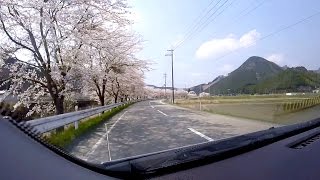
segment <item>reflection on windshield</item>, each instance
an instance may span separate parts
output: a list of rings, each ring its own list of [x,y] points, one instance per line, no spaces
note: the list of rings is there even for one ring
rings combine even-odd
[[[0,8],[0,102],[8,111],[1,113],[17,120],[26,121],[52,144],[61,148],[86,161],[100,163],[202,143],[213,142],[249,133],[311,120],[319,118],[320,104],[320,64],[317,60],[318,50],[316,44],[319,40],[318,30],[320,13],[313,8],[320,5],[319,1],[309,1],[302,10],[298,2],[287,3],[259,0],[254,2],[230,0],[193,2],[171,2],[170,6],[162,1],[143,2],[121,0],[111,1],[98,0],[94,1],[37,1],[1,0]]]

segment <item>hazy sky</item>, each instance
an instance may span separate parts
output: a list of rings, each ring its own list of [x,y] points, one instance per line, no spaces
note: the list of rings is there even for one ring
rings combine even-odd
[[[320,0],[229,0],[222,6],[225,0],[131,0],[130,3],[135,21],[134,29],[140,33],[144,40],[144,48],[139,55],[142,58],[151,60],[153,70],[147,73],[145,83],[160,86],[164,84],[163,74],[168,73],[167,83],[171,85],[171,57],[165,56],[167,49],[184,38],[190,26],[195,23],[197,18],[216,4],[217,4],[216,8],[212,9],[211,14],[221,5],[222,7],[209,20],[209,24],[201,31],[200,27],[193,36],[175,50],[174,55],[174,66],[175,86],[183,88],[211,81],[218,75],[225,75],[239,66],[249,57],[254,55],[263,57],[280,65],[296,66],[300,65],[304,66],[308,69],[318,69],[320,66],[320,60],[319,56],[320,50],[320,13],[302,23],[287,29],[271,36],[268,35],[320,11]],[[224,12],[220,12],[225,8]]]

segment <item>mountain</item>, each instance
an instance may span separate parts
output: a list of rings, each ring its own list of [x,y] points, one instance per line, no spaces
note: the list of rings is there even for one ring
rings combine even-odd
[[[217,77],[212,81],[206,84],[202,84],[189,88],[190,91],[194,91],[196,94],[200,94],[201,92],[208,91],[206,90],[210,88],[210,87],[218,82],[224,78],[226,76],[221,75]]]
[[[314,70],[313,72],[320,74],[320,67],[318,70]]]
[[[285,70],[289,68],[286,64],[285,66],[282,67],[283,70]]]
[[[153,85],[149,85],[151,84],[145,86],[150,87],[154,89],[162,89],[162,90],[166,89],[171,90],[172,88],[173,87],[168,86],[170,87],[166,86],[168,87],[161,87]],[[181,88],[176,88],[176,87],[173,89],[177,90]]]
[[[291,70],[299,72],[308,72],[308,71],[305,67],[301,66],[297,66],[297,67],[290,68]]]
[[[212,81],[207,84],[206,83],[203,87],[204,92],[205,91],[211,87],[213,85],[217,83],[221,80],[225,78],[225,76],[221,75],[217,77]]]
[[[308,71],[306,68],[302,67],[296,67],[294,68],[289,68],[272,77],[269,78],[264,81],[258,83],[258,84],[251,87],[248,89],[257,93],[284,92],[311,92],[311,90],[316,88],[320,86],[320,74],[316,73],[313,71]]]
[[[210,94],[217,94],[238,93],[250,93],[245,90],[249,87],[269,78],[283,71],[283,70],[280,66],[261,57],[256,56],[252,56],[245,61],[241,66],[232,72],[226,77],[214,84],[209,88],[207,88],[206,92],[210,92]]]
[[[198,95],[200,95],[198,94],[204,91],[204,88],[203,87],[207,84],[200,84],[196,86],[194,86],[188,89],[188,91],[193,91]]]

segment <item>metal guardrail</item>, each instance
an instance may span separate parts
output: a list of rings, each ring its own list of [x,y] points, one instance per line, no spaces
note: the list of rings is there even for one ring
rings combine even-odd
[[[26,123],[31,126],[40,133],[44,133],[58,128],[68,124],[75,123],[83,119],[105,111],[110,110],[116,107],[129,103],[131,102],[120,102],[122,103],[118,103],[89,109],[73,112],[58,115],[42,118],[37,119],[28,121]]]

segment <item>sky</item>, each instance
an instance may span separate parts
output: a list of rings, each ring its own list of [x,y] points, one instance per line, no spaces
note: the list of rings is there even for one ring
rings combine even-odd
[[[214,0],[129,0],[134,21],[133,29],[143,37],[143,49],[138,53],[138,57],[149,61],[152,70],[145,73],[145,83],[160,86],[164,86],[164,73],[167,73],[167,86],[171,85],[171,57],[166,55],[168,49],[175,48],[174,54],[174,81],[175,87],[182,88],[194,86],[203,83],[207,83],[220,75],[226,75],[238,67],[251,56],[261,56],[281,66],[286,65],[290,67],[303,66],[310,70],[320,69],[320,60],[319,56],[320,38],[320,1],[315,0]],[[182,44],[176,48],[174,47],[191,32],[195,32]],[[202,25],[194,31],[191,27],[197,24]],[[199,20],[211,9],[210,13],[199,22]],[[295,23],[309,17],[311,17],[299,24]],[[207,23],[203,22],[208,19]]]

